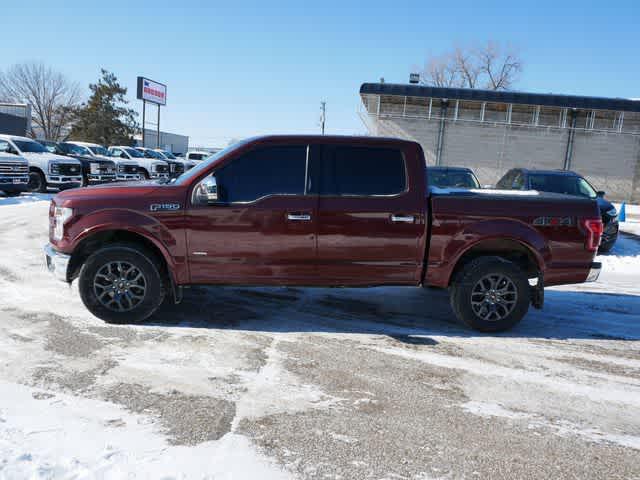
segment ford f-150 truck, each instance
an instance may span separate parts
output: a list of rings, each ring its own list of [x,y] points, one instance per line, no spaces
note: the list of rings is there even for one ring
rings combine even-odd
[[[177,303],[181,300],[183,287],[190,285],[284,285],[357,287],[391,285],[449,288],[454,315],[472,327],[486,332],[510,328],[524,316],[530,304],[542,307],[544,286],[596,280],[601,266],[593,262],[602,232],[602,223],[595,200],[553,194],[427,188],[423,150],[417,142],[367,137],[299,136],[267,136],[242,141],[224,150],[175,179],[92,187],[60,193],[53,198],[50,208],[50,242],[45,248],[48,269],[66,283],[78,278],[79,293],[86,307],[96,316],[109,322],[141,321],[153,314],[167,296]]]

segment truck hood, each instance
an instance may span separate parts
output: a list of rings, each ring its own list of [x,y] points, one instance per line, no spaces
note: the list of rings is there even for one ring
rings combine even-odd
[[[63,156],[47,152],[46,153],[24,152],[20,155],[29,161],[42,162],[47,162],[56,161],[62,163],[73,164],[78,165],[79,161],[73,158]]]
[[[88,187],[66,190],[59,193],[53,199],[57,205],[74,205],[87,202],[94,204],[99,204],[103,207],[130,202],[133,206],[140,198],[148,197],[163,186],[153,181],[143,182],[136,182],[119,182]]]
[[[0,162],[5,163],[25,164],[26,160],[24,157],[16,155],[0,153]]]

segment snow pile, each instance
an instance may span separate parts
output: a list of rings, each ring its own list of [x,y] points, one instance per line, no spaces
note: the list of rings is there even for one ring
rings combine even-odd
[[[170,445],[156,432],[153,419],[142,415],[134,415],[110,403],[43,391],[0,381],[0,458],[4,459],[0,466],[0,479],[97,478],[112,479],[133,478],[166,479],[189,478],[229,479],[236,478],[278,480],[288,478],[280,469],[256,452],[246,437],[230,433],[217,442],[207,442],[191,447]]]

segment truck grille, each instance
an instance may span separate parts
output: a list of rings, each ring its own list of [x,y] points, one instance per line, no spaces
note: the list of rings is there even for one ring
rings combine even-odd
[[[179,175],[183,173],[184,171],[184,165],[180,163],[176,163],[172,164],[172,173]]]
[[[0,162],[0,175],[7,176],[21,176],[29,174],[28,164],[20,164],[4,162]]]
[[[116,172],[115,168],[115,164],[103,163],[102,162],[99,166],[99,170],[100,174],[115,174]]]
[[[54,164],[52,172],[54,175],[67,176],[79,176],[81,173],[81,168],[79,165],[65,164]]]
[[[168,173],[168,165],[157,165],[156,168],[156,172],[161,173]]]
[[[137,174],[139,173],[138,168],[136,165],[122,165],[122,164],[118,166],[118,172],[122,174]]]

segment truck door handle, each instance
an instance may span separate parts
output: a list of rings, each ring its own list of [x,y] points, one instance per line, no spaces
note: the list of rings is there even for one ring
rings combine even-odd
[[[303,213],[291,213],[287,214],[287,219],[291,221],[310,221],[311,219],[311,215]]]
[[[398,215],[392,214],[391,216],[391,220],[392,222],[401,223],[414,223],[415,218],[414,216]]]

